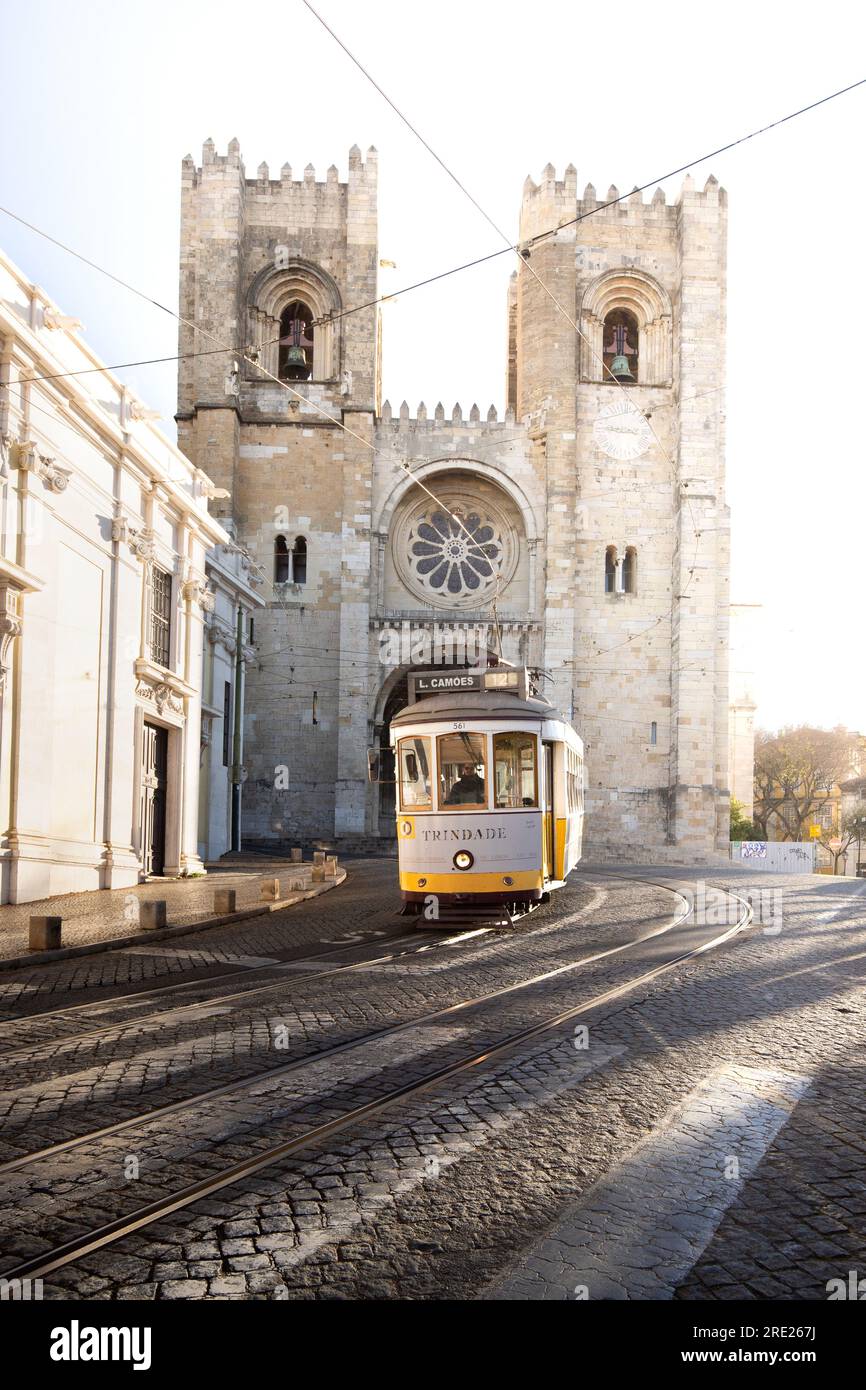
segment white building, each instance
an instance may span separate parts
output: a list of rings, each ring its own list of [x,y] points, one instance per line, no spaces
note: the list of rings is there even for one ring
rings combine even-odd
[[[265,604],[256,591],[261,582],[246,552],[233,543],[210,551],[206,565],[208,586],[215,598],[207,617],[202,690],[202,764],[199,793],[199,853],[203,860],[215,860],[232,848],[240,849],[240,790],[246,773],[243,764],[243,711],[246,668],[255,656],[254,611]],[[232,785],[239,787],[234,810],[232,804]],[[225,521],[226,528],[234,535],[233,522]]]
[[[215,732],[223,711],[201,705],[205,621],[218,602],[236,619],[238,602],[251,608],[256,600],[242,574],[217,556],[209,570],[207,548],[232,545],[228,532],[207,512],[214,485],[151,422],[152,416],[86,346],[72,321],[0,253],[0,892],[0,902],[22,902],[69,891],[130,886],[148,875],[182,876],[203,872],[198,823],[202,730]],[[226,828],[215,829],[204,846],[208,853],[227,848]],[[220,679],[209,656],[207,676]]]

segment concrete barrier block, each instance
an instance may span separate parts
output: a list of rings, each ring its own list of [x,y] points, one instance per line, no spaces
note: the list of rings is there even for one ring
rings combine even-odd
[[[165,927],[167,923],[167,901],[163,900],[141,901],[139,907],[139,924],[142,929],[153,929]]]
[[[338,864],[337,856],[327,856],[325,862],[325,878],[336,878],[337,874]]]
[[[280,897],[280,880],[277,878],[265,880],[261,885],[260,890],[260,899],[264,901],[277,901]]]
[[[304,892],[304,883],[302,879],[295,879],[291,881],[290,887],[290,891],[295,892]]]
[[[215,915],[222,915],[231,914],[236,911],[236,890],[232,889],[219,889],[214,891],[214,911]]]
[[[319,883],[324,882],[325,876],[325,863],[314,863],[312,869],[312,883]]]
[[[303,858],[302,849],[301,847],[293,847],[291,850],[291,861],[294,863],[301,863]]]
[[[325,851],[314,851],[313,856],[313,862],[314,866],[319,865],[324,865],[325,859]]]
[[[61,945],[62,916],[49,916],[31,915],[29,921],[29,950],[35,951],[59,949]]]

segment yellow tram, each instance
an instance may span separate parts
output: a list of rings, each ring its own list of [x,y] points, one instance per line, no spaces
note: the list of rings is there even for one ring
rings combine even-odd
[[[400,887],[404,902],[420,907],[433,896],[441,905],[498,904],[510,911],[527,907],[561,886],[580,858],[584,808],[583,743],[566,719],[543,698],[531,693],[527,670],[500,666],[481,671],[415,672],[409,675],[410,704],[391,721],[397,788],[397,832]]]

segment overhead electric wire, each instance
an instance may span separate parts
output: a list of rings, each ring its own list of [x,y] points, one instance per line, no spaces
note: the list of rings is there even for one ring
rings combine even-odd
[[[310,11],[387,103],[395,113],[504,242],[509,250],[515,253],[524,268],[528,271],[565,319],[614,383],[622,392],[629,409],[635,411],[645,422],[669,466],[673,484],[678,480],[676,466],[650,421],[631,399],[623,383],[616,378],[611,369],[582,332],[578,324],[537,272],[526,255],[512,243],[506,234],[469,191],[455,173],[436,152],[403,112],[388,96],[360,61],[348,48],[308,0],[301,1]],[[677,597],[681,599],[687,596],[697,565],[701,534],[695,519],[691,498],[686,497],[686,503],[695,536],[695,553],[690,567],[684,593]],[[663,619],[659,618],[645,630],[649,631]],[[672,592],[671,617],[672,622],[674,597]]]
[[[313,323],[334,322],[505,255],[534,245],[615,205],[700,165],[866,84],[865,78],[835,91],[772,122],[631,189],[549,229],[528,238],[526,242],[509,243],[501,248],[383,295],[313,321]],[[5,206],[0,205],[0,212],[118,284],[146,302],[177,319],[179,315],[175,311]],[[402,114],[307,0],[301,0],[359,68],[449,175],[455,178],[445,164]],[[119,364],[102,368],[84,369],[88,371],[115,370],[130,367],[159,364],[187,357],[210,355],[223,351],[237,353],[241,351],[235,346]],[[464,186],[457,180],[459,187],[491,224],[496,226]],[[723,388],[714,388],[698,395],[711,394]],[[82,375],[82,371],[57,375]],[[206,332],[195,325],[190,325],[198,332]]]
[[[577,325],[521,252],[551,236],[566,227],[574,225],[599,212],[651,187],[688,170],[706,161],[823,105],[865,84],[866,79],[862,79],[819,99],[760,128],[725,144],[710,152],[613,199],[598,204],[593,208],[561,223],[556,227],[537,234],[521,245],[512,243],[507,236],[407,118],[327,23],[308,0],[301,0],[304,4],[375,88],[387,103],[457,186],[506,244],[502,249],[426,279],[404,289],[392,292],[361,305],[355,306],[338,314],[330,316],[331,321],[397,297],[402,294],[431,283],[514,251],[583,341],[587,341]],[[0,205],[0,211],[14,220],[103,275],[143,300],[171,316],[197,333],[215,341],[214,336],[199,326],[185,319],[178,313],[106,268],[75,250],[19,215]],[[288,383],[271,373],[245,351],[234,346],[228,347],[220,346],[208,352],[181,354],[171,357],[121,365],[126,366],[151,365],[170,360],[181,360],[186,357],[231,353],[238,356],[301,400],[307,399],[291,388]],[[652,426],[650,417],[653,411],[643,412],[629,399],[627,390],[610,373],[611,377],[624,392],[630,406],[643,416],[671,469],[675,472],[675,466],[668,453]],[[318,407],[319,413],[360,442],[375,451],[375,446],[352,430],[341,420]],[[454,515],[425,485],[421,480],[415,477],[415,481],[430,497],[450,515]],[[57,378],[46,377],[45,380],[57,379],[61,376],[81,375],[88,371],[106,371],[115,369],[107,367],[88,369],[82,372],[57,374]],[[686,499],[696,536],[699,542],[700,535],[691,510],[691,499]],[[402,458],[401,465],[410,475],[414,476],[407,460]],[[697,395],[711,395],[724,388],[720,387]],[[686,592],[695,568],[694,563],[689,572],[689,579]],[[587,343],[594,356],[598,357],[591,345]],[[602,359],[602,369],[609,371]],[[698,546],[696,544],[695,563],[697,559]],[[254,565],[258,569],[264,574],[260,566]],[[631,641],[641,634],[626,640]],[[461,519],[455,516],[459,524]],[[654,408],[670,408],[664,406]],[[250,560],[248,552],[244,552]]]

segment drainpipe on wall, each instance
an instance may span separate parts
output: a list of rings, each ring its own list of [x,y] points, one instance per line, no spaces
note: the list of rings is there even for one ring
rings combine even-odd
[[[237,614],[234,688],[232,777],[231,798],[231,849],[234,853],[240,851],[241,844],[240,823],[241,801],[241,758],[243,683],[243,610],[239,601]]]

